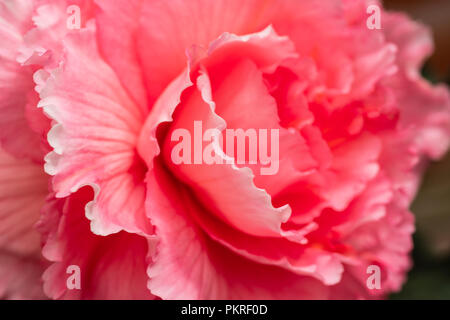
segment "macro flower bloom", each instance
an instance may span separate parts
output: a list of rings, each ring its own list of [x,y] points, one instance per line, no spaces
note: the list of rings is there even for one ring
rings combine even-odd
[[[429,29],[398,13],[381,12],[381,29],[367,28],[367,7],[381,4],[371,0],[148,0],[0,0],[0,296],[7,298],[100,299],[378,299],[400,289],[410,265],[414,220],[409,208],[428,160],[440,158],[447,150],[450,137],[450,96],[446,87],[429,85],[420,75],[420,66],[433,49]],[[193,156],[214,150],[214,164],[173,162],[174,132],[196,133],[195,123],[202,123],[201,130],[278,130],[277,173],[262,175],[263,161],[243,163],[228,160],[234,156],[216,140],[191,150]],[[381,271],[381,286],[375,289],[367,287],[368,266],[377,266]],[[68,267],[79,266],[81,287],[73,289],[67,285]]]

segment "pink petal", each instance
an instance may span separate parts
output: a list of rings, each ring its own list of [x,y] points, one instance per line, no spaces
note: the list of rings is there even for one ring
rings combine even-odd
[[[300,276],[280,268],[256,263],[234,254],[211,239],[197,227],[183,207],[181,202],[175,201],[173,197],[166,196],[177,194],[177,190],[161,167],[157,166],[147,177],[149,194],[149,200],[146,204],[149,212],[149,216],[157,227],[157,234],[160,240],[154,256],[154,263],[149,266],[148,271],[150,278],[149,287],[152,292],[164,299],[318,299],[326,297],[327,292],[326,287],[310,277]]]
[[[40,257],[40,240],[38,232],[34,231],[34,226],[38,219],[40,211],[46,197],[48,180],[40,165],[35,164],[29,160],[14,158],[0,148],[0,296],[13,299],[24,298],[38,298],[42,297],[40,289],[40,272],[42,272]]]
[[[400,128],[410,130],[411,138],[416,152],[423,153],[434,159],[441,157],[446,151],[450,144],[450,94],[445,86],[433,86],[422,79],[419,72],[424,60],[433,52],[433,43],[430,30],[422,24],[412,21],[402,14],[385,14],[385,33],[388,41],[394,42],[398,49],[397,63],[400,67],[400,73],[385,84],[391,88],[395,94],[400,112]]]
[[[190,185],[203,200],[205,204],[231,225],[244,232],[255,235],[280,237],[281,224],[287,220],[290,214],[290,210],[287,206],[277,209],[272,206],[270,197],[264,190],[256,188],[253,182],[253,174],[249,168],[238,168],[232,164],[213,165],[201,164],[196,165],[184,164],[175,165],[171,159],[171,153],[174,142],[170,141],[171,133],[178,128],[186,129],[193,133],[194,121],[202,121],[204,130],[211,128],[217,128],[221,130],[225,128],[225,122],[212,109],[213,102],[205,102],[211,95],[207,77],[205,73],[198,79],[201,92],[191,89],[189,96],[181,105],[167,135],[168,141],[165,141],[163,154],[166,162],[179,179]],[[222,191],[219,193],[214,191],[218,189]]]
[[[249,259],[258,263],[281,267],[300,275],[305,275],[313,277],[328,285],[339,283],[343,269],[341,261],[339,256],[323,250],[307,246],[307,242],[303,245],[284,238],[254,237],[234,229],[216,218],[209,212],[192,200],[192,195],[184,190],[181,190],[180,200],[184,205],[184,209],[195,221],[209,237],[241,256]],[[307,233],[311,231],[306,227],[301,232]]]
[[[40,257],[16,255],[10,252],[6,252],[0,249],[0,299],[16,300],[45,299],[45,296],[42,290],[41,277],[43,269]]]
[[[70,32],[77,32],[78,30],[71,31],[67,25],[69,15],[67,10],[71,5],[75,5],[80,8],[80,28],[84,28],[88,20],[92,17],[94,13],[92,0],[39,0],[36,5],[32,19],[35,26],[27,32],[24,38],[24,42],[19,50],[20,54],[17,60],[22,64],[27,65],[38,65],[42,67],[57,67],[62,58],[64,47],[61,40]]]
[[[450,142],[450,94],[445,85],[433,86],[426,82],[421,80],[416,80],[406,79],[403,75],[399,75],[389,83],[395,91],[398,106],[400,110],[399,130],[409,130],[411,137],[411,147],[415,148],[419,153],[434,159],[442,157],[448,149]],[[409,94],[414,91],[414,95]]]
[[[185,51],[193,45],[207,47],[209,43],[225,32],[240,34],[247,34],[261,30],[269,24],[267,17],[272,6],[258,0],[251,0],[243,2],[238,0],[227,0],[207,1],[197,0],[187,1],[177,0],[169,2],[162,0],[144,1],[142,6],[140,31],[138,35],[138,49],[140,60],[143,64],[143,68],[151,102],[154,102],[168,84],[182,72],[185,67]],[[256,11],[260,15],[255,15]]]
[[[337,219],[342,219],[344,222],[335,227],[335,230],[342,234],[344,236],[352,233],[353,230],[363,225],[373,221],[377,221],[383,218],[386,214],[386,206],[393,200],[393,191],[389,180],[382,174],[381,174],[369,183],[363,193],[353,201],[345,211],[336,215],[342,216]]]
[[[95,38],[95,29],[92,25],[76,33],[67,36],[64,43],[66,49],[65,60],[61,67],[52,72],[40,92],[41,100],[39,105],[56,123],[49,132],[48,139],[54,150],[46,156],[46,170],[49,174],[54,175],[53,182],[57,197],[64,197],[86,185],[92,185],[96,191],[96,199],[87,206],[87,215],[92,221],[93,231],[98,234],[110,234],[124,229],[130,232],[151,233],[152,229],[145,217],[144,208],[145,187],[142,181],[146,168],[137,155],[136,146],[144,115],[140,109],[125,92],[114,73],[98,54]]]
[[[0,247],[13,252],[19,252],[22,254],[29,254],[39,252],[39,238],[37,233],[32,231],[34,225],[39,217],[40,209],[44,202],[47,192],[48,179],[40,165],[37,165],[28,160],[15,158],[6,153],[3,149],[0,149],[0,217],[1,221],[0,232]]]
[[[394,291],[398,291],[405,280],[406,272],[411,268],[411,261],[409,255],[413,245],[411,236],[414,231],[414,217],[408,210],[396,204],[395,200],[386,206],[386,214],[383,218],[364,225],[356,229],[349,237],[346,242],[351,244],[358,252],[362,259],[362,264],[350,268],[350,273],[352,274],[362,282],[367,279],[367,266],[371,264],[380,266],[382,275],[381,284],[381,291],[374,293],[380,295]],[[366,289],[366,294],[370,296],[375,294],[370,290]]]
[[[0,52],[0,142],[3,148],[9,152],[19,157],[26,157],[38,162],[42,162],[43,152],[40,147],[41,143],[41,139],[29,126],[30,120],[27,116],[27,105],[35,101],[36,94],[33,90],[32,69],[28,67],[22,67],[16,60],[19,48],[23,42],[23,36],[27,30],[31,27],[31,17],[33,5],[30,1],[24,1],[17,0],[0,3],[0,37],[2,40],[2,46]]]
[[[143,71],[136,46],[136,38],[138,34],[141,0],[122,0],[118,1],[100,0],[95,1],[100,8],[100,12],[96,16],[96,21],[98,33],[99,50],[107,63],[113,68],[119,79],[122,85],[139,106],[145,110],[148,110],[146,87],[144,86]],[[152,83],[152,86],[156,85]]]
[[[343,143],[339,146],[334,148],[333,153],[333,162],[329,169],[313,175],[307,180],[311,183],[314,190],[329,203],[332,208],[339,211],[345,209],[351,200],[362,192],[366,186],[377,174],[379,170],[379,165],[377,161],[381,151],[381,144],[379,140],[376,136],[365,133],[358,137]]]
[[[39,228],[43,234],[44,240],[43,255],[53,263],[45,272],[43,276],[45,293],[51,298],[56,299],[151,299],[155,298],[146,287],[147,279],[146,271],[147,263],[147,257],[149,248],[145,237],[127,233],[123,231],[119,233],[105,237],[92,234],[89,226],[89,222],[84,215],[84,205],[92,199],[93,193],[89,188],[84,188],[64,199],[50,199],[39,223]],[[73,274],[67,271],[69,266],[78,266],[80,271],[80,289],[73,288],[69,289],[67,285],[67,279]]]
[[[261,175],[261,169],[268,166],[260,164],[244,164],[251,169],[255,175],[255,185],[266,190],[269,194],[274,195],[286,186],[308,173],[316,167],[315,160],[311,157],[309,148],[300,133],[293,130],[289,130],[281,127],[277,112],[277,103],[269,94],[263,82],[262,73],[257,69],[255,64],[247,59],[234,65],[222,64],[220,68],[226,67],[233,70],[219,82],[215,74],[219,75],[224,73],[209,67],[208,71],[211,76],[212,92],[216,106],[215,112],[226,121],[227,129],[251,129],[255,130],[264,129],[270,130],[274,129],[279,130],[279,159],[273,159],[278,162],[278,171],[270,175]]]
[[[419,76],[418,72],[425,59],[431,54],[434,48],[431,32],[427,27],[417,22],[413,21],[405,15],[400,13],[385,13],[383,16],[383,29],[388,41],[393,43],[398,47],[397,59],[396,63],[410,76],[418,77]]]

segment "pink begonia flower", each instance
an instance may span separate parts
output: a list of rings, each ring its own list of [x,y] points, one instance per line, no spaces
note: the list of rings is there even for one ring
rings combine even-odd
[[[123,232],[107,237],[98,236],[90,232],[89,221],[85,218],[84,207],[92,197],[92,191],[85,188],[67,198],[57,199],[48,187],[49,178],[44,171],[44,157],[51,149],[47,142],[47,135],[52,123],[37,106],[39,99],[33,79],[39,83],[39,69],[57,66],[63,50],[61,41],[67,33],[65,9],[69,5],[64,1],[23,1],[0,1],[0,13],[2,25],[0,32],[2,43],[7,43],[0,57],[0,81],[2,89],[0,95],[0,138],[2,144],[0,150],[0,214],[1,222],[0,245],[0,298],[17,299],[42,299],[46,297],[72,299],[78,298],[89,299],[153,299],[154,295],[148,291],[146,270],[149,251],[146,237]],[[82,284],[83,290],[67,290],[66,281],[68,276],[66,272],[68,265],[76,265],[83,269]],[[92,2],[85,1],[72,1],[87,9]],[[42,253],[45,258],[54,263],[49,266],[42,257],[40,233],[44,242]],[[53,50],[44,50],[38,43],[43,42]],[[92,266],[92,256],[96,262]]]
[[[450,95],[444,86],[432,86],[419,76],[420,67],[433,48],[429,30],[401,14],[382,11],[380,30],[367,28],[367,6],[380,3],[369,0],[245,0],[115,0],[0,0],[0,143],[0,296],[7,298],[37,298],[78,299],[378,299],[401,288],[410,265],[414,219],[409,209],[428,159],[439,159],[447,150],[450,139]],[[194,134],[195,123],[201,121],[203,133],[208,129],[276,129],[279,133],[279,170],[273,175],[261,174],[262,163],[176,164],[172,158],[174,132],[180,129]],[[368,267],[375,265],[381,269],[381,288],[367,287]],[[79,290],[67,287],[68,267],[79,266],[81,281]],[[80,28],[68,28],[69,6],[80,8],[81,20]],[[229,150],[216,156],[229,159]]]

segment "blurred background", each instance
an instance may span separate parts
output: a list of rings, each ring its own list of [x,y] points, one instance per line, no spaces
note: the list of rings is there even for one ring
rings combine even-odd
[[[416,232],[414,238],[415,247],[413,253],[414,266],[408,275],[408,279],[401,292],[392,295],[390,299],[450,299],[450,152],[442,161],[431,163],[422,183],[421,188],[413,205],[412,210],[416,217]],[[450,0],[384,0],[383,3],[386,9],[406,12],[414,19],[424,23],[432,28],[435,44],[435,53],[426,63],[423,70],[423,74],[431,83],[444,82],[450,85]]]

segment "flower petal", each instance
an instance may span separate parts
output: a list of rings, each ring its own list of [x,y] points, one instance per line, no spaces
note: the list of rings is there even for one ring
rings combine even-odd
[[[34,70],[29,67],[23,67],[15,60],[18,56],[19,47],[23,44],[25,32],[31,27],[31,17],[33,9],[33,3],[30,1],[15,0],[0,3],[0,37],[2,40],[2,46],[0,50],[0,141],[3,148],[9,152],[19,157],[26,157],[41,163],[44,153],[41,149],[41,138],[28,126],[33,119],[29,118],[27,113],[28,105],[34,103],[36,99],[36,94],[33,90],[33,82],[32,75]]]
[[[89,222],[84,215],[84,206],[93,196],[93,192],[86,187],[64,199],[50,199],[39,223],[39,228],[44,237],[43,255],[53,263],[44,273],[44,292],[53,299],[150,299],[154,298],[146,287],[147,279],[146,271],[148,250],[147,238],[123,232],[104,237],[92,234],[89,227]],[[71,274],[69,266],[79,266],[80,289],[68,289],[67,281]]]
[[[314,278],[297,275],[281,268],[255,263],[231,252],[208,237],[191,219],[180,202],[174,201],[172,195],[178,192],[161,167],[157,167],[147,175],[148,190],[153,190],[149,196],[147,204],[149,216],[157,227],[157,234],[160,241],[154,256],[154,263],[149,266],[148,271],[150,278],[149,287],[152,292],[164,299],[322,299],[327,296],[327,288]]]
[[[87,208],[87,215],[92,221],[93,231],[98,234],[110,234],[124,229],[130,232],[151,233],[152,229],[145,216],[144,209],[145,186],[142,180],[145,167],[137,155],[136,146],[144,116],[141,110],[129,97],[120,84],[115,74],[101,58],[96,47],[95,28],[91,25],[84,29],[67,36],[64,42],[66,50],[65,60],[61,67],[55,70],[49,75],[45,85],[40,91],[41,100],[39,105],[56,123],[49,132],[48,139],[54,150],[46,156],[46,170],[49,174],[54,175],[53,182],[57,197],[64,197],[86,185],[92,185],[97,192],[95,200]]]
[[[101,11],[96,15],[96,20],[98,35],[99,50],[107,63],[113,68],[121,83],[128,93],[143,110],[148,110],[147,99],[147,94],[143,78],[143,70],[137,49],[136,38],[138,34],[140,11],[142,0],[120,0],[116,1],[102,0],[95,0]]]
[[[40,257],[40,237],[34,226],[38,219],[41,208],[44,203],[47,192],[48,179],[40,166],[29,160],[15,158],[0,148],[0,297],[13,299],[34,298],[43,298],[40,288],[40,273],[42,269]]]
[[[212,97],[206,74],[202,74],[198,79],[201,92],[197,90],[191,90],[189,95],[177,109],[177,114],[167,134],[163,152],[165,161],[177,177],[191,186],[202,199],[206,205],[219,215],[223,219],[241,231],[255,235],[280,237],[281,223],[286,222],[290,214],[290,210],[287,206],[279,208],[274,208],[271,203],[271,198],[265,191],[256,187],[253,182],[253,174],[249,168],[239,168],[232,164],[223,164],[209,165],[205,163],[199,164],[175,164],[172,160],[172,148],[174,144],[171,138],[173,131],[179,128],[185,129],[194,134],[194,121],[202,121],[203,130],[210,128],[221,130],[225,128],[225,122],[214,111],[208,97]],[[215,192],[218,188],[222,192]],[[203,131],[199,134],[203,136]]]
[[[185,67],[185,51],[195,45],[206,47],[215,39],[225,32],[240,34],[248,34],[262,29],[268,25],[267,17],[271,7],[266,1],[252,0],[243,2],[239,0],[224,0],[210,1],[196,0],[188,1],[176,0],[169,2],[162,0],[144,1],[142,7],[140,31],[138,35],[138,50],[145,74],[145,78],[149,92],[150,102],[154,102],[168,84],[182,72]]]

